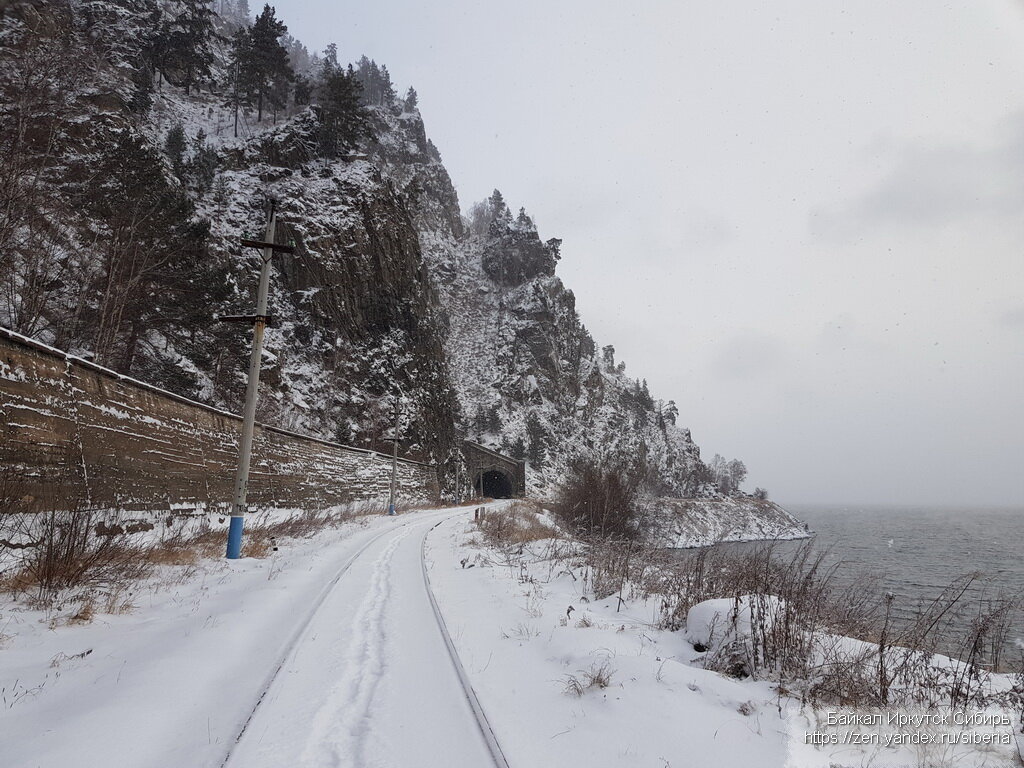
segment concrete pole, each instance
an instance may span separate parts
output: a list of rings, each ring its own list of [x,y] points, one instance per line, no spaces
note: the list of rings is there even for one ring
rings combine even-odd
[[[388,515],[396,515],[396,509],[395,504],[396,498],[397,474],[397,459],[399,435],[400,416],[401,411],[396,403],[396,413],[393,438],[393,456],[389,506]]]
[[[262,254],[262,263],[257,298],[257,308],[244,409],[243,420],[234,490],[234,499],[229,528],[226,557],[230,559],[240,558],[252,445],[263,342],[267,312],[269,282],[273,252],[272,248],[264,248]],[[272,201],[264,242],[273,243],[275,238],[276,214]]]

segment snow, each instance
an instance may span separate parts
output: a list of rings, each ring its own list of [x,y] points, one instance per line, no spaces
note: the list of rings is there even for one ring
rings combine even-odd
[[[655,500],[652,515],[648,522],[648,539],[668,547],[679,548],[701,547],[724,542],[787,540],[803,539],[811,536],[805,525],[773,502],[746,496],[711,499],[679,499],[663,498]]]
[[[365,765],[487,765],[488,756],[432,616],[420,564],[420,541],[437,517],[425,514],[402,530],[384,537],[361,556],[322,606],[268,692],[227,765],[234,766],[281,766],[283,755],[294,755],[300,765],[360,766]]]
[[[782,606],[781,601],[772,595],[760,602],[756,596],[744,595],[734,599],[715,599],[705,601],[691,607],[687,613],[686,626],[686,635],[691,643],[703,646],[712,652],[732,642],[742,642],[751,638],[752,607],[755,615],[765,616],[769,631]]]
[[[299,633],[298,654],[304,660],[336,643],[325,634],[333,630],[345,633],[364,598],[382,547],[450,512],[365,518],[310,539],[292,542],[269,560],[208,561],[197,568],[168,568],[141,589],[110,598],[114,613],[99,613],[90,624],[74,623],[75,605],[47,613],[11,603],[0,605],[0,689],[0,730],[4,735],[4,764],[12,766],[220,766],[265,683]],[[344,577],[345,589],[332,593],[305,632],[301,629],[342,565],[376,536],[383,534]],[[407,566],[391,587],[401,600],[388,609],[386,628],[390,630],[397,608],[411,610],[416,599],[405,591],[411,573],[422,581],[420,571]],[[329,670],[318,665],[306,668],[319,683]],[[352,648],[349,634],[342,634],[341,649]],[[423,685],[433,686],[435,676],[428,676]],[[260,733],[257,719],[251,733]],[[417,677],[407,666],[403,673]]]
[[[693,606],[685,633],[656,629],[659,601],[628,596],[621,607],[616,595],[599,601],[584,587],[583,568],[548,558],[551,541],[526,545],[522,556],[504,554],[482,546],[472,524],[455,519],[443,524],[428,541],[433,562],[432,581],[463,662],[511,766],[688,766],[822,768],[831,766],[982,765],[1016,765],[1016,746],[946,748],[906,743],[887,747],[808,744],[805,734],[830,731],[821,725],[826,715],[779,694],[770,682],[728,677],[703,668],[704,655],[690,641],[712,641],[713,628],[719,636],[738,606],[735,599],[717,599]],[[612,672],[609,687],[587,686],[587,675],[603,665]],[[739,600],[738,635],[750,632],[750,597]],[[770,617],[781,604],[770,597],[757,606]],[[864,646],[860,641],[824,635],[820,642]],[[581,682],[582,696],[569,691],[570,675]]]
[[[822,748],[804,743],[803,734],[821,729],[821,712],[803,710],[764,681],[728,677],[703,668],[704,656],[691,643],[707,643],[738,608],[736,599],[711,600],[691,608],[685,633],[657,629],[658,601],[629,594],[598,599],[585,587],[584,569],[571,558],[548,558],[566,539],[539,540],[505,553],[482,545],[469,507],[359,518],[309,539],[285,541],[270,559],[214,560],[187,567],[167,567],[139,589],[112,595],[90,623],[75,622],[76,602],[45,612],[9,602],[0,606],[0,730],[4,735],[5,766],[101,765],[107,768],[146,766],[484,766],[493,764],[470,701],[474,696],[510,766],[522,766],[794,766],[931,764],[911,747],[886,749]],[[956,765],[1009,765],[1014,747],[970,748],[957,753]],[[430,603],[428,581],[473,694],[463,688]],[[739,633],[748,632],[750,600],[739,599]]]
[[[701,765],[730,766],[783,765],[785,761],[785,725],[776,712],[773,693],[767,683],[743,683],[694,666],[700,656],[681,634],[654,630],[655,606],[631,602],[619,611],[616,598],[587,601],[580,574],[550,574],[544,562],[523,570],[469,544],[473,537],[461,520],[440,527],[428,550],[435,562],[431,577],[460,654],[511,766],[686,766],[697,756]],[[591,687],[578,697],[565,691],[569,675],[585,681],[587,672],[606,663],[613,672],[608,688]],[[468,555],[475,567],[459,568],[459,562]]]

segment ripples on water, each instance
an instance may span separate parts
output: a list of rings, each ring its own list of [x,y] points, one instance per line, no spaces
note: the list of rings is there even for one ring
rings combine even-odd
[[[786,508],[806,523],[816,534],[816,545],[830,550],[829,561],[840,563],[835,578],[838,586],[847,586],[868,575],[878,577],[877,589],[894,593],[894,615],[904,620],[913,614],[920,601],[934,599],[957,577],[974,572],[982,572],[984,579],[974,584],[966,596],[976,600],[1001,596],[1020,597],[1024,594],[1024,561],[1021,551],[1024,540],[1024,509],[996,509],[795,505]],[[1017,646],[1016,656],[1024,645],[1024,627],[1018,611],[1008,641]],[[794,548],[793,544],[782,543],[777,545],[781,553]],[[970,619],[964,617],[962,630]]]

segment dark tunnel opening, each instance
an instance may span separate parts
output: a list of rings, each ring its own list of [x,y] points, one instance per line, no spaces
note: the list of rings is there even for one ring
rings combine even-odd
[[[511,478],[506,474],[498,470],[489,470],[482,473],[477,479],[475,486],[476,489],[481,496],[493,498],[511,498],[513,495],[513,486]]]

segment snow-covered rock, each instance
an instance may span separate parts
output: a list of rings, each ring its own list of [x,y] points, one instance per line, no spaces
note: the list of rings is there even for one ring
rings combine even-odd
[[[647,529],[650,540],[663,546],[677,548],[708,546],[716,543],[761,540],[786,540],[807,538],[811,535],[805,525],[775,503],[747,496],[693,499],[659,498],[653,502],[651,519]]]
[[[750,642],[754,623],[760,630],[767,631],[773,626],[784,606],[780,599],[772,595],[762,596],[743,595],[736,598],[725,598],[706,600],[691,607],[687,613],[686,626],[686,637],[692,644],[705,648],[712,655],[731,645]]]

